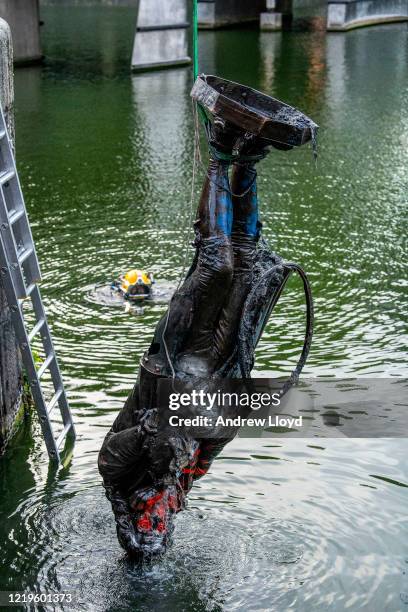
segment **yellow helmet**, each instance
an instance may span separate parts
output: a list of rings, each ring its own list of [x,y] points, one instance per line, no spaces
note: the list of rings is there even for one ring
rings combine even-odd
[[[152,284],[152,275],[142,270],[132,269],[127,272],[124,276],[122,280],[122,290],[127,291],[130,286],[137,284],[141,284],[149,286]]]

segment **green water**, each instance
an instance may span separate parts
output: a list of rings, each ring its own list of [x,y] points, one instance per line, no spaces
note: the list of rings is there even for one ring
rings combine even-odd
[[[138,316],[101,304],[94,286],[104,285],[130,266],[148,267],[165,286],[177,284],[187,240],[193,144],[189,69],[130,77],[129,63],[134,25],[134,10],[125,8],[45,7],[42,12],[45,65],[16,71],[16,116],[18,165],[44,277],[43,294],[77,426],[78,438],[71,465],[53,479],[34,418],[34,441],[23,431],[0,464],[0,589],[75,590],[79,599],[75,609],[94,610],[343,610],[398,611],[406,608],[408,587],[407,488],[395,485],[408,483],[407,446],[405,440],[235,440],[217,460],[209,476],[192,490],[189,510],[177,518],[175,543],[164,561],[139,570],[126,562],[116,541],[111,513],[96,468],[96,456],[103,438],[134,381],[140,358],[166,305],[151,305]],[[259,185],[265,237],[280,254],[303,265],[311,276],[316,306],[316,332],[306,374],[382,377],[406,374],[404,335],[406,328],[406,219],[408,144],[408,56],[406,24],[341,33],[308,32],[261,34],[253,30],[200,34],[201,70],[255,86],[302,109],[321,126],[318,165],[315,169],[310,149],[273,153],[261,164]],[[299,284],[293,279],[258,348],[256,369],[260,374],[289,372],[299,353],[305,316]]]

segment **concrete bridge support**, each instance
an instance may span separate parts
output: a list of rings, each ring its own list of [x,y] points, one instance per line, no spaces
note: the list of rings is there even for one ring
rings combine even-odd
[[[41,61],[42,57],[40,38],[39,0],[0,0],[0,17],[4,19],[10,26],[12,34],[14,53],[14,60],[15,64],[28,64]]]
[[[131,67],[133,71],[141,71],[187,64],[191,62],[189,55],[189,35],[190,29],[188,0],[145,0],[139,0],[137,25],[132,56]]]
[[[21,360],[6,298],[2,287],[0,270],[0,454],[4,448],[6,442],[14,430],[15,423],[19,415],[23,413],[22,396],[22,373]],[[13,75],[13,54],[10,29],[7,23],[0,17],[0,100],[6,117],[9,133],[14,139],[14,125],[13,106],[14,98]]]
[[[205,29],[212,29],[257,21],[262,11],[265,7],[265,0],[198,0],[198,7],[199,27]]]
[[[292,19],[293,9],[293,0],[266,0],[266,6],[267,12],[261,13],[260,20],[260,26],[261,30],[280,30],[284,27],[290,25]]]
[[[403,21],[408,21],[408,0],[328,0],[327,30],[332,31],[343,31],[365,26]]]

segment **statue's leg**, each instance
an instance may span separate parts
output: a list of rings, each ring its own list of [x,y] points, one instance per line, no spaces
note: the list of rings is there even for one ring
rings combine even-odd
[[[253,163],[236,163],[233,168],[231,184],[233,208],[233,220],[231,244],[233,249],[234,265],[234,271],[228,299],[223,308],[215,336],[215,345],[218,356],[218,362],[219,368],[230,356],[236,344],[238,329],[242,314],[242,309],[251,287],[252,273],[260,224],[259,219],[256,171]]]
[[[212,374],[218,357],[214,351],[214,334],[223,305],[227,298],[233,276],[233,254],[231,240],[233,211],[228,173],[230,162],[211,158],[198,209],[195,225],[198,253],[197,264],[173,298],[168,312],[165,337],[176,373],[182,376],[204,377]]]

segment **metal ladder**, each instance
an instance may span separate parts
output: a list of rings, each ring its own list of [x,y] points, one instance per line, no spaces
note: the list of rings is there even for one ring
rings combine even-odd
[[[1,279],[10,309],[12,320],[21,352],[24,366],[40,422],[50,460],[60,461],[60,448],[67,436],[75,438],[75,430],[52,340],[38,285],[41,280],[41,274],[15,163],[12,146],[8,134],[3,112],[0,107],[0,267]],[[38,334],[41,338],[45,355],[45,359],[38,369],[31,348],[31,343]],[[27,331],[23,309],[23,302],[30,298],[35,318],[35,324],[31,331]],[[54,391],[51,400],[47,403],[41,380],[46,371],[50,373]],[[50,414],[58,404],[62,420],[62,431],[55,437]]]

